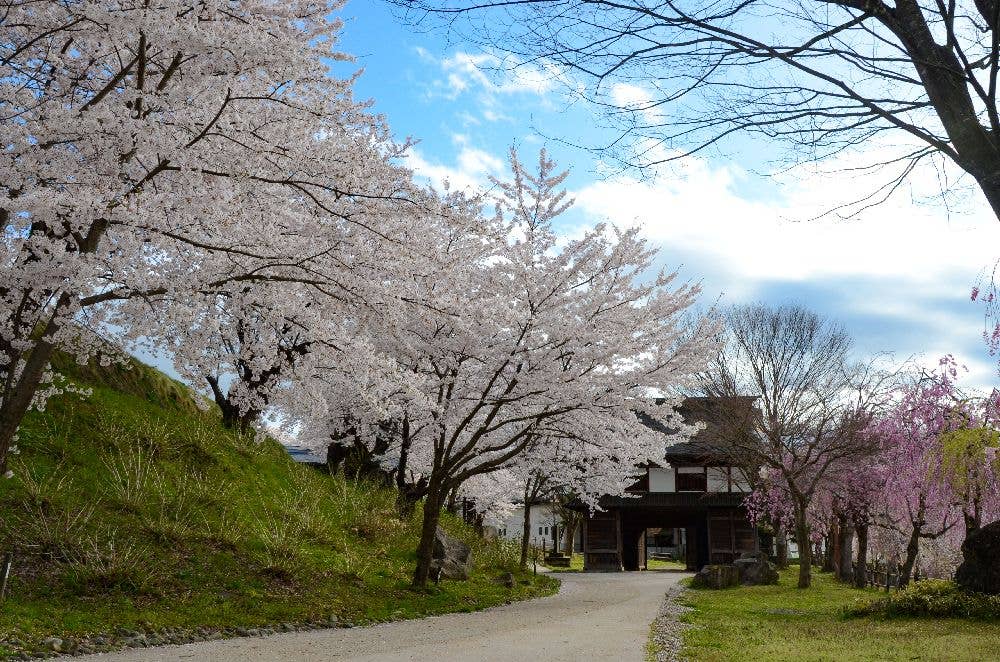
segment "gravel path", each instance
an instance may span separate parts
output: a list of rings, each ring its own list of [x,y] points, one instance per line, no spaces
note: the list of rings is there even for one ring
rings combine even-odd
[[[685,575],[665,572],[634,572],[598,574],[566,573],[554,574],[564,581],[558,595],[472,613],[447,615],[360,628],[323,630],[153,648],[76,658],[93,662],[157,662],[179,660],[226,662],[258,662],[280,660],[315,662],[334,660],[375,661],[516,661],[537,659],[549,662],[578,662],[582,660],[609,660],[615,662],[643,662],[651,624],[663,602],[664,594]]]
[[[676,600],[677,596],[685,590],[682,585],[676,583],[668,587],[658,614],[651,626],[652,637],[657,646],[656,662],[682,662],[680,651],[682,647],[682,636],[683,630],[690,626],[678,620],[682,614],[690,610],[690,608],[679,605]]]

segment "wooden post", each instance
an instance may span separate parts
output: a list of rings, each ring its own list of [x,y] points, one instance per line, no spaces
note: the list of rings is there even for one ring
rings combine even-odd
[[[618,565],[619,572],[624,570],[623,563],[623,549],[622,528],[621,513],[619,509],[615,509],[616,529]]]
[[[4,602],[13,559],[13,553],[9,551],[4,553],[2,563],[0,566],[0,603]]]

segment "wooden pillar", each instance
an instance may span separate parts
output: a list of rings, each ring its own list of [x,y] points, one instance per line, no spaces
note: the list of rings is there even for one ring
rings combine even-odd
[[[731,547],[734,561],[739,558],[736,535],[737,513],[733,508],[730,512]]]
[[[619,509],[615,509],[616,530],[618,562],[617,563],[619,572],[624,570],[623,563],[623,537],[621,516],[621,512]]]

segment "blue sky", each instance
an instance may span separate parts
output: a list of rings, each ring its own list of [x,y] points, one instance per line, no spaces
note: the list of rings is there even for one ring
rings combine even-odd
[[[888,203],[850,220],[807,220],[856,194],[867,183],[842,171],[892,146],[870,145],[869,153],[849,155],[821,170],[800,168],[776,178],[756,174],[781,155],[775,146],[747,137],[736,139],[718,151],[660,169],[648,177],[622,172],[593,153],[564,143],[599,144],[610,135],[589,106],[573,103],[564,86],[577,83],[563,72],[537,65],[510,70],[500,59],[469,44],[455,43],[440,33],[414,31],[397,20],[388,6],[377,0],[354,0],[339,13],[346,22],[340,46],[365,70],[356,87],[357,97],[374,99],[374,110],[385,115],[396,136],[418,139],[408,165],[437,184],[447,177],[457,187],[485,185],[489,174],[503,174],[505,153],[513,143],[529,162],[542,145],[572,174],[567,183],[578,203],[561,228],[568,234],[599,221],[641,226],[645,235],[661,249],[661,264],[703,284],[706,302],[798,302],[841,321],[855,337],[859,354],[890,352],[900,359],[920,354],[928,365],[950,351],[971,368],[967,382],[978,387],[996,384],[996,362],[986,354],[981,338],[984,323],[982,310],[968,298],[970,289],[1000,256],[1000,226],[978,194],[947,186],[955,194],[947,209],[931,193],[940,189],[940,172],[922,171]],[[608,94],[626,102],[643,94],[638,87],[608,88]]]

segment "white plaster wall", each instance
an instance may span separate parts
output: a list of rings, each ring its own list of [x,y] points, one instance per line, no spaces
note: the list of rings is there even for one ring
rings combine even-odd
[[[533,544],[541,547],[544,540],[547,548],[551,548],[554,539],[552,533],[559,533],[553,527],[562,527],[555,507],[549,504],[533,505],[530,511],[531,528],[529,540]],[[510,540],[520,540],[522,534],[524,519],[524,507],[517,507],[508,517],[500,528],[504,537]],[[545,533],[545,527],[548,527],[548,534]],[[538,533],[541,528],[542,534]]]
[[[675,475],[673,467],[665,468],[649,468],[649,492],[675,492]]]

